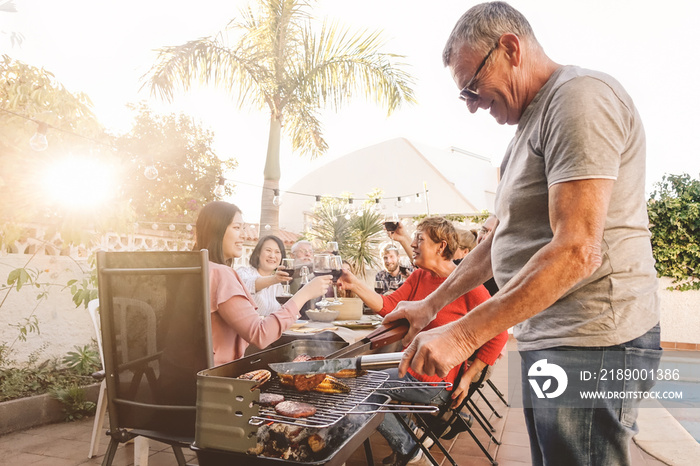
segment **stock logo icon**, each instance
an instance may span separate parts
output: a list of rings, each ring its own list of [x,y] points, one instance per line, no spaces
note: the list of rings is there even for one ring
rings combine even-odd
[[[547,359],[541,359],[533,364],[528,371],[528,379],[535,393],[538,398],[555,398],[561,395],[566,389],[568,382],[568,378],[565,371],[558,365],[551,363],[547,363]],[[552,388],[552,380],[556,380],[556,387]],[[541,386],[539,380],[543,380]]]

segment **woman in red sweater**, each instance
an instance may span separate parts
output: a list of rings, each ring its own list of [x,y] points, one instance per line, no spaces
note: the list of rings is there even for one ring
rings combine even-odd
[[[457,266],[451,260],[458,246],[456,231],[451,222],[441,217],[431,217],[423,220],[418,226],[411,246],[414,264],[418,267],[396,291],[389,295],[381,295],[370,289],[364,281],[345,271],[337,283],[342,289],[352,291],[359,297],[376,313],[385,316],[391,312],[400,301],[421,300],[440,286]],[[412,389],[392,391],[391,396],[395,399],[415,402],[444,404],[452,397],[456,402],[460,402],[466,394],[469,383],[486,365],[493,365],[507,342],[507,332],[503,332],[485,344],[477,351],[474,359],[462,377],[462,383],[452,391],[438,388]],[[442,309],[435,318],[423,331],[444,325],[458,319],[490,297],[484,286],[479,286],[456,300]],[[413,439],[394,416],[387,416],[378,430],[383,434],[392,448],[399,456],[398,461],[406,461],[406,456],[415,446]],[[418,374],[410,370],[403,380],[433,382],[445,381],[453,384],[461,366],[456,366],[444,379]],[[421,454],[420,449],[417,456],[409,460],[409,464],[420,464]],[[397,370],[388,370],[391,379],[398,379]]]

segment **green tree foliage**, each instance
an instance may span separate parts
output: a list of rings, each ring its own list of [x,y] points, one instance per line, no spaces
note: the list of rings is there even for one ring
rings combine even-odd
[[[129,174],[123,184],[123,193],[139,220],[170,222],[193,222],[200,207],[216,198],[214,191],[220,176],[227,170],[235,169],[236,163],[233,158],[222,162],[212,150],[213,134],[197,125],[191,117],[182,114],[156,115],[144,103],[131,107],[136,113],[131,131],[117,139],[117,147],[130,158]],[[145,178],[144,169],[153,164],[159,172],[156,181]],[[226,186],[227,194],[232,194],[231,186]]]
[[[679,290],[700,289],[700,180],[693,178],[687,174],[679,175],[668,174],[663,177],[662,181],[656,184],[648,202],[648,209],[651,226],[653,254],[656,260],[656,267],[659,275],[673,278],[673,289]]]
[[[378,32],[353,32],[332,22],[314,20],[310,11],[312,2],[305,0],[255,0],[254,5],[241,12],[241,17],[231,21],[225,30],[216,35],[161,49],[156,63],[146,76],[151,92],[172,100],[177,86],[187,91],[193,83],[211,84],[226,90],[239,101],[270,112],[270,127],[264,177],[260,225],[269,224],[275,232],[279,224],[279,207],[272,203],[274,190],[279,188],[280,172],[280,138],[283,127],[292,144],[293,150],[317,156],[327,151],[318,110],[328,104],[336,110],[359,94],[385,107],[389,115],[402,104],[414,102],[411,76],[402,69],[401,56],[382,52],[383,41]]]

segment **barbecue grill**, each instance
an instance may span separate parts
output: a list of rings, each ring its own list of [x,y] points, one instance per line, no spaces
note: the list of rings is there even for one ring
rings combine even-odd
[[[316,414],[306,418],[292,418],[279,415],[274,409],[258,406],[260,391],[257,381],[238,379],[238,375],[251,371],[269,368],[269,363],[290,361],[302,353],[312,356],[345,355],[359,351],[372,352],[388,341],[384,339],[379,343],[371,338],[375,333],[349,347],[343,342],[300,340],[255,354],[199,373],[197,383],[197,413],[195,441],[191,449],[196,450],[200,466],[229,465],[240,461],[247,465],[291,463],[340,465],[367,439],[382,421],[389,396],[375,392],[380,389],[389,376],[383,372],[369,371],[363,376],[342,380],[351,387],[350,393],[337,393],[299,392],[284,385],[275,377],[262,387],[263,392],[283,394],[286,400],[306,402],[317,408]],[[302,459],[260,456],[259,429],[266,429],[270,426],[289,426],[292,431],[306,429],[323,434],[326,447]],[[379,333],[388,330],[393,335],[389,340],[398,341],[404,333],[383,329]],[[421,412],[435,412],[438,408],[428,406],[416,408]]]

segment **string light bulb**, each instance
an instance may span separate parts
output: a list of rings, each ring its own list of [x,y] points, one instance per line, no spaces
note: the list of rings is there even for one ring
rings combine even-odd
[[[395,207],[399,208],[403,207],[402,198],[398,196],[395,202]]]
[[[189,232],[193,230],[193,228],[191,224],[187,224],[185,228]]]
[[[175,231],[176,227],[174,224],[170,224],[169,226],[169,230],[171,231]]]
[[[38,127],[35,133],[30,139],[29,143],[32,150],[39,152],[46,150],[48,147],[48,141],[46,135],[48,128],[48,124],[43,122],[37,122]]]
[[[226,195],[226,191],[225,184],[226,180],[223,176],[219,176],[218,180],[217,185],[214,190],[214,195],[215,195],[220,198]]]
[[[279,206],[282,204],[281,199],[279,193],[279,189],[273,189],[274,196],[272,201],[273,205],[278,206]]]
[[[319,195],[315,195],[315,201],[313,206],[313,210],[317,210],[320,208],[321,202],[321,196]]]
[[[146,167],[144,171],[144,175],[147,179],[152,181],[156,179],[158,176],[158,171],[156,167],[152,164]]]
[[[421,193],[416,193],[416,202],[418,203],[422,202],[422,198]]]
[[[264,227],[265,230],[267,231],[271,230],[271,225],[267,224]]]

